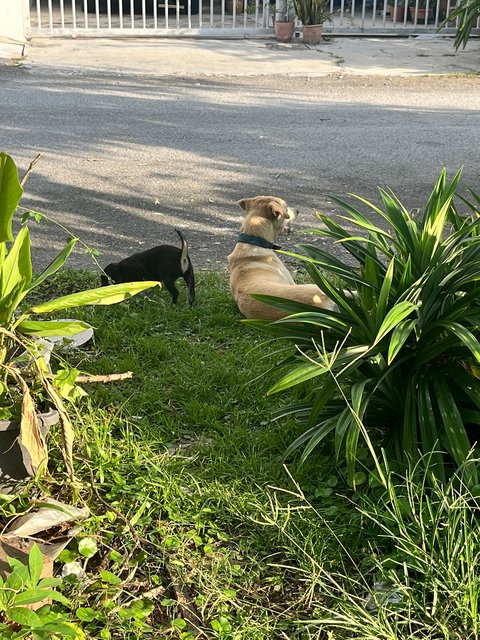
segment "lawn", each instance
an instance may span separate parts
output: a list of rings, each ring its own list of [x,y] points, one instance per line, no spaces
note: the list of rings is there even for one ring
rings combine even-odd
[[[113,306],[81,308],[71,315],[95,326],[94,340],[77,350],[58,353],[83,373],[102,375],[132,373],[132,377],[105,383],[84,383],[87,394],[70,407],[76,432],[75,472],[80,484],[69,485],[55,429],[50,437],[50,476],[36,482],[35,497],[51,494],[89,507],[91,514],[56,564],[57,574],[74,565],[77,576],[66,576],[62,589],[71,604],[52,608],[69,612],[69,619],[81,629],[79,638],[132,640],[209,638],[227,640],[307,639],[330,640],[362,639],[367,640],[479,640],[480,536],[478,501],[456,481],[444,486],[431,481],[428,463],[418,465],[404,477],[389,472],[384,464],[385,484],[376,483],[367,446],[361,441],[357,449],[357,464],[363,479],[353,491],[344,459],[336,460],[333,439],[326,439],[301,465],[298,457],[285,459],[285,451],[305,428],[293,418],[272,419],[281,406],[302,400],[300,387],[275,395],[266,394],[284,373],[284,359],[293,346],[281,340],[271,341],[261,332],[243,323],[229,292],[227,274],[197,273],[197,303],[189,309],[183,288],[178,306],[171,305],[169,293],[152,290]],[[35,291],[41,300],[96,286],[99,275],[67,270]],[[17,504],[6,499],[2,513],[26,507],[30,498],[20,497]]]
[[[12,243],[10,224],[22,192],[12,158],[1,153],[3,212],[0,241],[2,417],[21,421],[20,438],[24,460],[38,476],[15,487],[15,494],[0,495],[1,528],[38,508],[49,495],[88,509],[89,515],[55,563],[55,578],[42,579],[43,555],[34,544],[26,564],[9,557],[10,568],[0,576],[0,636],[2,640],[191,639],[251,640],[290,638],[328,640],[480,640],[480,502],[478,428],[480,417],[479,194],[458,197],[468,214],[460,213],[455,200],[461,172],[449,183],[444,169],[419,217],[388,192],[379,190],[386,211],[357,198],[390,223],[390,233],[374,226],[362,212],[337,199],[360,236],[321,213],[322,234],[342,242],[358,264],[353,268],[316,247],[302,247],[308,255],[291,257],[305,265],[310,278],[338,304],[339,312],[308,311],[274,325],[241,322],[224,274],[197,272],[197,303],[190,309],[183,294],[177,307],[157,288],[131,298],[145,283],[98,288],[98,274],[61,269],[77,239],[73,237],[41,275],[32,274],[29,227],[23,226]],[[55,347],[52,376],[32,336],[73,335],[88,322],[96,329],[94,339],[79,349]],[[35,411],[53,404],[59,410],[60,424],[49,431],[49,464]],[[72,458],[69,443],[72,430],[59,393],[66,399],[76,437]],[[50,527],[42,536],[50,541],[65,534],[66,527]],[[72,318],[54,323],[47,315],[55,311]],[[73,384],[78,374],[84,377],[84,391]],[[299,305],[275,301],[293,312]],[[42,214],[26,213],[40,222]]]
[[[317,637],[304,621],[314,616],[316,603],[323,599],[317,583],[318,567],[334,567],[347,561],[344,545],[354,557],[363,552],[362,518],[342,494],[349,494],[344,469],[336,467],[332,449],[326,447],[301,466],[283,458],[286,448],[298,434],[294,421],[271,421],[282,400],[265,394],[277,378],[285,344],[269,341],[263,334],[241,323],[241,318],[229,293],[225,274],[198,273],[197,303],[189,309],[183,291],[178,306],[172,306],[167,292],[151,292],[114,306],[79,309],[74,316],[95,326],[95,340],[67,360],[89,374],[133,373],[132,378],[105,384],[82,385],[89,395],[75,405],[75,468],[84,485],[82,497],[93,511],[81,534],[96,541],[97,551],[87,562],[88,586],[71,586],[78,613],[92,637],[109,638],[190,637],[200,625],[209,637],[245,639]],[[42,299],[96,285],[96,275],[66,271],[38,293]],[[79,556],[75,544],[60,559],[72,561]]]

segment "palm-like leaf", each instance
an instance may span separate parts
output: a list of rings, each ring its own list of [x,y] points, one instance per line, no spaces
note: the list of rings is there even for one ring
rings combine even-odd
[[[357,444],[363,429],[380,428],[401,464],[417,459],[420,451],[433,452],[434,470],[439,478],[445,478],[448,468],[463,465],[467,459],[471,443],[467,434],[469,423],[480,418],[480,376],[477,364],[480,360],[480,224],[478,216],[480,198],[473,190],[469,199],[459,199],[467,209],[466,214],[459,212],[454,202],[461,175],[460,170],[449,183],[444,169],[440,174],[423,210],[415,214],[409,211],[393,193],[380,189],[381,208],[355,195],[358,202],[383,220],[382,227],[372,223],[368,215],[343,200],[334,199],[343,209],[349,229],[324,214],[317,214],[323,226],[311,231],[332,239],[346,249],[355,262],[353,266],[314,246],[302,246],[303,255],[293,254],[304,262],[312,281],[337,304],[338,312],[320,310],[276,298],[261,297],[266,302],[280,306],[293,314],[274,323],[255,321],[249,323],[296,343],[299,348],[288,373],[270,389],[273,394],[301,384],[308,390],[304,405],[298,403],[290,413],[305,424],[306,431],[290,446],[289,453],[301,447],[304,459],[320,443],[333,433],[337,455],[344,451],[350,477],[353,482]],[[471,483],[477,483],[477,470],[469,463],[467,477]],[[356,293],[350,296],[345,288]]]
[[[447,26],[449,22],[457,21],[457,28],[455,36],[454,46],[457,51],[460,47],[465,48],[469,40],[472,30],[475,26],[480,15],[480,4],[479,0],[461,0],[449,14],[439,28]]]

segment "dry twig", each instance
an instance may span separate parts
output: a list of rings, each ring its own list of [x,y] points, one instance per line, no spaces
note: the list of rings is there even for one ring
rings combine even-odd
[[[112,381],[127,379],[132,378],[133,374],[131,371],[123,373],[116,374],[96,375],[80,375],[76,377],[76,382],[81,383],[100,382],[105,383]]]
[[[39,160],[42,156],[42,153],[38,153],[36,157],[31,161],[27,170],[25,174],[20,182],[22,189],[24,185],[28,179],[35,165]]]

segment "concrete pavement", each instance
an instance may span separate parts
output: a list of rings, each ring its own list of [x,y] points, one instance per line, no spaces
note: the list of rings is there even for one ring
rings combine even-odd
[[[301,76],[316,77],[341,74],[359,76],[411,76],[480,73],[480,41],[472,40],[465,50],[455,52],[452,39],[436,35],[420,35],[412,38],[329,38],[317,46],[309,46],[295,41],[289,44],[278,44],[274,38],[233,40],[123,38],[119,39],[94,38],[88,39],[35,39],[24,45],[0,41],[0,60],[5,60],[39,70],[53,67],[64,71],[123,73],[147,75],[188,77],[197,76]]]

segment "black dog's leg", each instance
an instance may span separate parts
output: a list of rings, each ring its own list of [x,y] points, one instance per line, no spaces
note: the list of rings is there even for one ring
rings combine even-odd
[[[174,280],[164,280],[164,284],[167,289],[170,293],[172,298],[172,303],[175,305],[178,299],[179,293]]]

